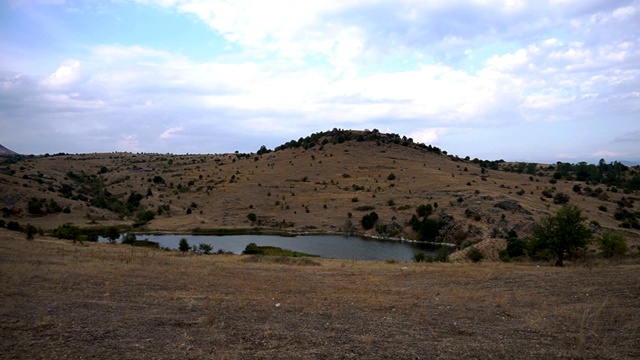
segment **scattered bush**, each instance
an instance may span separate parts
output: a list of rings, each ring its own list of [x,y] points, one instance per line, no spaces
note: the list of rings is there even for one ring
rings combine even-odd
[[[191,248],[191,246],[189,244],[187,239],[185,238],[181,238],[179,242],[178,247],[179,251],[184,252],[188,252]]]
[[[367,211],[374,210],[375,208],[374,206],[368,205],[363,205],[355,208],[354,210],[359,211]]]
[[[81,233],[81,229],[77,226],[69,224],[64,224],[59,226],[53,230],[52,234],[59,239],[79,240]],[[119,238],[119,233],[118,236]]]
[[[370,214],[364,215],[361,221],[362,227],[366,230],[372,229],[378,219],[379,218],[377,213],[375,212],[371,212]]]
[[[21,225],[18,222],[14,221],[10,221],[6,224],[6,228],[11,231],[23,231],[23,229]]]
[[[623,256],[628,252],[628,248],[623,237],[619,234],[612,232],[605,232],[599,240],[599,247],[602,256],[606,258],[610,258],[616,256]]]
[[[122,241],[120,242],[123,244],[134,245],[137,240],[137,238],[135,234],[131,233],[126,233],[128,234],[125,234]]]
[[[431,204],[427,204],[425,205],[420,205],[416,208],[416,212],[419,217],[423,217],[431,215],[431,214],[433,211],[433,207]]]
[[[448,262],[449,258],[449,254],[451,253],[452,249],[444,246],[439,248],[434,255],[428,255],[421,251],[414,253],[413,258],[413,262]]]
[[[422,251],[414,253],[413,257],[413,261],[416,262],[428,262],[428,258],[426,254],[423,252]]]
[[[475,247],[471,247],[467,253],[466,255],[468,259],[475,263],[480,261],[484,259],[485,257],[483,253],[480,250]]]
[[[205,255],[208,255],[212,253],[213,249],[212,245],[204,243],[200,243],[198,246],[198,248],[197,253]]]
[[[257,221],[257,217],[255,213],[252,212],[248,214],[247,217],[251,222],[253,224]]]
[[[570,199],[569,195],[564,194],[564,193],[559,192],[557,193],[556,193],[553,199],[555,204],[564,204],[568,203]]]
[[[34,226],[30,224],[27,224],[24,229],[25,235],[27,240],[33,240],[35,235],[37,232],[37,228]]]
[[[108,239],[110,243],[115,243],[118,238],[120,237],[120,233],[117,227],[111,226],[105,229],[103,233],[103,236]]]

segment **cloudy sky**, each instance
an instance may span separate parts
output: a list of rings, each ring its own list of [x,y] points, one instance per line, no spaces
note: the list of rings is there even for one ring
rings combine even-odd
[[[18,152],[32,154],[126,151],[135,152],[188,153],[256,152],[263,143],[270,149],[289,140],[334,128],[372,129],[404,135],[460,156],[537,162],[617,160],[640,161],[640,0],[396,0],[392,1],[328,0],[317,1],[211,0],[77,0],[5,0],[0,2],[0,144]]]

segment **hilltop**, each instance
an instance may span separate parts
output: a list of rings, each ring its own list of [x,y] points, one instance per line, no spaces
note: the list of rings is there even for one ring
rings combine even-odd
[[[419,237],[411,225],[417,209],[428,207],[432,217],[442,223],[439,240],[460,244],[503,237],[511,230],[525,236],[540,217],[552,214],[565,203],[577,205],[589,219],[594,230],[621,229],[632,246],[639,241],[638,213],[633,207],[640,182],[639,170],[616,163],[593,165],[509,163],[457,157],[433,146],[418,143],[396,134],[384,134],[377,131],[356,131],[335,129],[288,142],[272,150],[262,147],[255,153],[173,155],[169,154],[125,153],[59,154],[51,156],[23,156],[6,161],[0,168],[0,202],[5,222],[30,223],[47,231],[67,222],[81,227],[132,226],[141,231],[202,232],[225,229],[253,228],[293,232],[346,233],[412,239]],[[374,211],[378,219],[371,229],[362,228],[361,219]],[[592,181],[598,174],[601,182]]]
[[[17,153],[13,151],[8,149],[5,147],[1,145],[0,146],[0,156],[6,156],[17,155]]]

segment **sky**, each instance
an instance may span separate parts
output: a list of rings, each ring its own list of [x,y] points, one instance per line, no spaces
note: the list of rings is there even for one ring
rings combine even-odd
[[[332,129],[376,129],[437,146],[453,155],[490,160],[554,162],[640,161],[640,0],[396,0],[392,1],[328,0],[315,1],[215,0],[5,0],[0,2],[0,144],[22,154],[111,152],[116,151],[185,154],[255,152],[263,145],[271,149],[285,142]]]

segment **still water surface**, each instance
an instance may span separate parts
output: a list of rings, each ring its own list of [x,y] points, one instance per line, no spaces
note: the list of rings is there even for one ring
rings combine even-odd
[[[162,247],[176,249],[181,238],[186,238],[191,246],[197,246],[202,242],[213,246],[214,252],[220,249],[238,254],[242,253],[248,243],[255,243],[260,246],[274,246],[282,248],[321,256],[326,258],[364,260],[381,260],[394,259],[402,261],[411,261],[414,254],[420,250],[428,254],[436,252],[434,248],[419,244],[352,237],[325,235],[314,235],[289,237],[262,235],[228,235],[220,236],[188,235],[137,235],[138,240],[147,239],[156,242]]]

